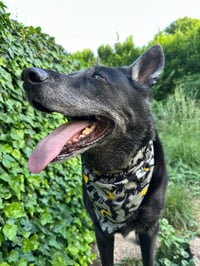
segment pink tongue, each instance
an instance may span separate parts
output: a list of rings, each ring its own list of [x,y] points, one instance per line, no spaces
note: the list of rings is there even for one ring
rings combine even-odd
[[[62,125],[56,129],[50,134],[41,141],[38,144],[29,159],[28,165],[31,172],[35,173],[39,173],[60,153],[64,145],[77,134],[89,125],[89,122],[85,121],[77,121],[75,122],[70,122],[63,125]]]

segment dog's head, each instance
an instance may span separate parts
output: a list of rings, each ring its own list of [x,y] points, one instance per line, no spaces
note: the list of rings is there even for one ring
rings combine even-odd
[[[37,173],[44,169],[51,161],[57,161],[64,160],[95,147],[103,147],[104,152],[108,146],[113,149],[114,142],[123,149],[123,139],[131,141],[134,145],[138,142],[145,138],[147,133],[152,138],[151,119],[148,102],[150,95],[150,87],[155,84],[164,66],[164,57],[162,49],[159,45],[155,45],[137,59],[132,65],[125,67],[112,68],[101,66],[92,67],[84,71],[75,72],[67,75],[57,73],[53,71],[34,68],[29,68],[24,70],[22,76],[24,83],[24,87],[28,101],[37,109],[44,112],[58,112],[64,115],[69,119],[69,123],[62,125],[38,144],[30,159],[29,164],[31,171]]]

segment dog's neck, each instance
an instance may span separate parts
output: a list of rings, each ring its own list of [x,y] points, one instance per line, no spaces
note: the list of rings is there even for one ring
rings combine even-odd
[[[125,225],[128,218],[136,212],[147,192],[151,179],[154,167],[154,156],[153,141],[149,141],[147,145],[141,148],[134,157],[130,161],[126,169],[118,172],[100,175],[86,165],[83,159],[83,178],[87,191],[89,197],[94,206],[95,213],[103,231],[110,233],[116,231]],[[121,206],[119,210],[119,205]]]
[[[83,170],[86,169],[87,169],[91,172],[94,177],[95,180],[97,180],[102,177],[111,178],[121,177],[129,175],[136,171],[139,163],[142,162],[147,164],[147,167],[145,168],[148,168],[148,159],[150,158],[154,158],[154,155],[153,142],[151,139],[147,144],[138,150],[134,157],[129,160],[126,167],[122,168],[119,167],[119,168],[108,173],[101,173],[97,170],[95,168],[91,167],[87,159],[87,163],[84,159],[84,157],[82,157],[82,164]]]

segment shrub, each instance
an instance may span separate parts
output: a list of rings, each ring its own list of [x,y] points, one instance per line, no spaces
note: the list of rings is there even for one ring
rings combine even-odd
[[[160,224],[159,241],[159,245],[160,245],[157,252],[156,261],[156,266],[195,266],[195,265],[189,246],[189,238],[187,237],[181,236],[177,234],[174,228],[170,225],[166,219],[162,219]]]
[[[46,34],[42,33],[40,28],[26,27],[15,21],[11,21],[2,2],[0,2],[0,41],[1,45],[0,52],[0,107],[1,111],[0,122],[0,245],[0,265],[20,266],[31,265],[87,265],[92,260],[93,256],[90,251],[90,243],[94,240],[90,230],[91,224],[84,210],[81,195],[81,187],[80,164],[77,158],[64,165],[51,166],[39,175],[32,175],[27,168],[27,161],[30,154],[37,141],[46,135],[65,120],[61,115],[45,115],[35,111],[25,100],[20,79],[21,72],[25,67],[34,66],[53,69],[62,72],[68,72],[74,68],[72,63],[68,59],[68,55],[61,46],[56,45],[54,39]]]

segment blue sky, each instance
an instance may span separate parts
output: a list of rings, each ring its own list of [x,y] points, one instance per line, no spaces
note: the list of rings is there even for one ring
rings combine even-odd
[[[40,26],[44,32],[49,34],[55,38],[57,43],[61,44],[68,52],[74,52],[85,48],[89,48],[95,52],[101,44],[110,44],[111,46],[117,41],[117,34],[119,35],[119,39],[122,43],[128,36],[132,35],[136,46],[146,45],[154,36],[160,30],[162,30],[175,20],[186,16],[200,19],[200,0],[169,0],[165,1],[159,0],[101,0],[99,1],[93,0],[8,0],[3,0],[7,7],[13,18],[27,25]]]

